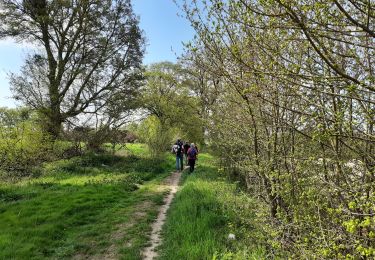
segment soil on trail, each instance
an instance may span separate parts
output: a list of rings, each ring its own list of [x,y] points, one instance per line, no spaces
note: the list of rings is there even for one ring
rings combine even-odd
[[[164,198],[164,204],[159,210],[158,216],[156,220],[152,225],[152,230],[150,240],[151,245],[149,247],[145,248],[142,254],[143,255],[143,259],[147,260],[151,260],[158,256],[157,252],[154,250],[160,245],[162,238],[161,240],[160,234],[163,225],[166,219],[166,214],[175,195],[178,189],[178,186],[181,175],[181,172],[174,172],[165,180],[165,184],[170,190],[169,194]]]

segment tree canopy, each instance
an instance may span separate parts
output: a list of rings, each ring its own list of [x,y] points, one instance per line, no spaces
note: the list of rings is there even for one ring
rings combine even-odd
[[[11,37],[19,41],[31,42],[38,47],[35,54],[29,56],[19,74],[11,74],[11,83],[15,98],[20,100],[25,104],[42,112],[47,119],[46,123],[48,132],[54,137],[59,134],[62,122],[70,118],[86,112],[92,113],[100,110],[110,104],[119,100],[129,100],[134,96],[139,85],[142,71],[141,66],[144,42],[141,31],[138,26],[138,20],[132,10],[130,0],[102,1],[95,0],[79,1],[54,1],[39,0],[17,1],[0,0],[0,7],[0,38]]]
[[[180,64],[176,64],[169,62],[161,62],[149,66],[145,73],[146,83],[142,90],[141,99],[142,106],[146,111],[148,118],[141,127],[141,134],[150,146],[154,147],[155,153],[169,149],[173,139],[180,138],[196,142],[203,143],[204,125],[204,121],[200,114],[201,106],[200,99],[193,90],[196,83],[189,69],[184,67]]]

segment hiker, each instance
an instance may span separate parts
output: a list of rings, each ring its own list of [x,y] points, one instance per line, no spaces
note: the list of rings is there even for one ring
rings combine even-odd
[[[191,174],[194,170],[195,162],[197,158],[198,153],[195,147],[194,143],[191,143],[190,147],[187,153],[188,157],[189,164],[190,168],[190,172]]]
[[[184,145],[184,151],[186,163],[188,165],[189,164],[188,161],[188,155],[187,154],[188,150],[190,147],[189,143],[186,141]]]
[[[199,150],[197,144],[195,144],[195,148],[198,156],[199,153]],[[197,166],[198,158],[197,156],[195,163],[195,166]]]
[[[172,154],[173,152],[176,156],[176,169],[177,171],[180,170],[182,171],[183,169],[183,156],[184,152],[183,143],[182,143],[179,138],[176,143],[173,145],[172,150]]]

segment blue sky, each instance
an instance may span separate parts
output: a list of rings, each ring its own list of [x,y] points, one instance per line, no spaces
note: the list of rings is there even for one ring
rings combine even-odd
[[[133,0],[134,12],[140,16],[140,26],[144,31],[147,41],[146,52],[144,62],[146,64],[162,61],[176,61],[176,54],[180,55],[183,50],[182,42],[185,42],[193,38],[194,33],[188,22],[177,15],[180,11],[172,0]],[[0,106],[15,107],[15,102],[9,98],[11,94],[9,87],[7,76],[7,72],[17,72],[22,65],[25,58],[29,50],[28,46],[17,45],[10,40],[0,41]]]

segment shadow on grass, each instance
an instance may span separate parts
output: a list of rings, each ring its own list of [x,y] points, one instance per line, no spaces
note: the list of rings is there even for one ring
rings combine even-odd
[[[106,249],[111,243],[109,235],[119,223],[125,223],[129,221],[129,211],[145,199],[145,191],[134,192],[142,182],[158,178],[171,170],[171,163],[166,160],[158,160],[133,156],[126,157],[107,155],[98,155],[92,154],[79,158],[74,158],[70,160],[63,160],[46,165],[39,177],[14,183],[0,183],[0,259],[32,259],[71,258],[79,252],[85,255],[94,255]],[[155,193],[147,194],[147,199],[160,199],[163,195]]]
[[[154,174],[163,173],[168,165],[167,160],[139,157],[132,155],[126,157],[113,155],[101,154],[100,155],[94,154],[91,154],[80,157],[76,157],[69,160],[61,160],[47,165],[44,172],[55,173],[64,173],[76,175],[86,174],[92,172],[96,173],[93,169],[98,171],[116,173],[128,173],[132,172],[145,173],[152,173]]]

